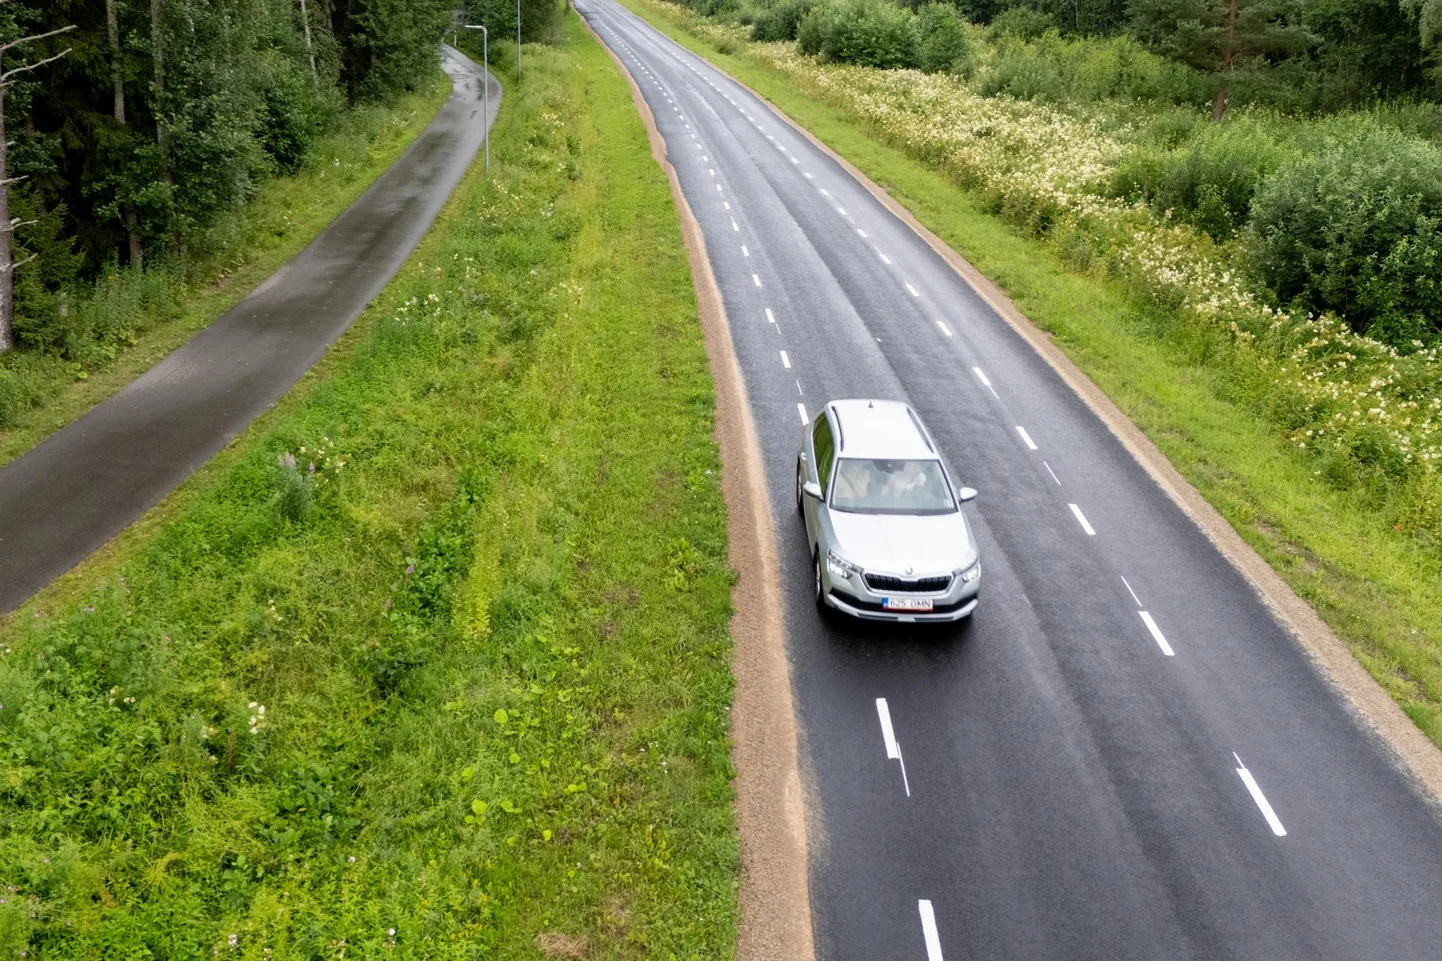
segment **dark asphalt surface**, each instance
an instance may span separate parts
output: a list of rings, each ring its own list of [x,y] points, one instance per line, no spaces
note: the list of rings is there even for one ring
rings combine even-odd
[[[137,519],[273,404],[308,370],[382,289],[413,250],[472,161],[483,140],[481,67],[457,51],[443,46],[442,65],[453,81],[452,95],[410,148],[313,242],[240,303],[125,388],[0,471],[0,612],[12,609]],[[502,88],[490,77],[490,122],[499,106]]]
[[[1254,959],[1258,961],[1406,961],[1442,958],[1442,826],[1241,578],[1041,358],[929,248],[843,171],[738,85],[609,0],[578,0],[577,6],[627,66],[650,104],[709,248],[756,420],[786,575],[787,641],[808,789],[811,893],[820,959]],[[983,598],[971,625],[945,632],[824,626],[811,608],[809,561],[792,495],[801,417],[829,399],[859,395],[910,401],[935,434],[957,480],[982,491],[968,509],[982,546]],[[887,758],[875,701],[885,697],[906,768]],[[1239,768],[1253,780],[1284,834],[1275,833]],[[926,942],[924,900],[935,916],[935,949]],[[1174,654],[1168,657],[1141,614],[1144,610]]]

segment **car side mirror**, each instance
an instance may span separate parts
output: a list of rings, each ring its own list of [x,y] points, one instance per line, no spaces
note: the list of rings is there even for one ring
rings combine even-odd
[[[968,487],[962,487],[958,492],[958,499],[962,502],[967,502],[977,497],[978,493],[975,489]]]
[[[823,499],[823,494],[820,485],[816,482],[809,481],[804,483],[802,489],[804,494],[819,501]]]

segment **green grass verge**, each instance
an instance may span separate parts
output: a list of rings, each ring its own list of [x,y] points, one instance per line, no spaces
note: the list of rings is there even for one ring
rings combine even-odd
[[[168,269],[118,273],[111,284],[90,295],[109,301],[102,309],[112,323],[125,329],[123,350],[91,345],[87,362],[25,352],[7,354],[0,363],[0,417],[0,466],[20,455],[121,388],[233,306],[313,240],[339,214],[366,190],[410,145],[450,95],[451,83],[439,70],[432,85],[387,105],[362,105],[346,113],[337,128],[316,144],[309,163],[296,174],[264,183],[253,202],[233,218],[227,253],[187,267],[188,279]]]
[[[0,903],[0,954],[53,958],[529,958],[560,955],[585,940],[585,958],[730,958],[735,940],[738,863],[726,736],[730,696],[729,587],[711,382],[677,216],[625,84],[609,59],[568,13],[565,49],[528,47],[524,84],[510,83],[493,138],[492,179],[471,171],[412,260],[321,367],[174,498],[156,521],[8,619],[0,633],[0,876],[13,888]]]
[[[1156,444],[1187,479],[1338,633],[1365,667],[1434,742],[1442,746],[1442,552],[1394,527],[1395,505],[1377,505],[1362,488],[1339,492],[1265,423],[1242,404],[1249,385],[1214,340],[1132,297],[1122,286],[1071,270],[1051,247],[1021,234],[985,209],[984,202],[902,151],[881,142],[860,124],[802,90],[776,70],[728,43],[725,50],[686,31],[668,10],[637,0],[622,0],[629,9],[753,88],[872,178],[1011,297]]]

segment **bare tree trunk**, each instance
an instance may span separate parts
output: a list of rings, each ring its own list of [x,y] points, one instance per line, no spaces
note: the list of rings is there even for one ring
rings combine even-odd
[[[309,61],[310,71],[312,75],[313,83],[318,83],[318,77],[312,41],[310,22],[308,11],[307,0],[300,0],[300,5],[302,16],[305,43]]]
[[[7,146],[5,134],[4,99],[5,88],[0,85],[0,354],[13,348],[13,298],[14,294],[13,275],[14,266],[11,240],[10,217],[8,198],[9,188],[7,166]],[[0,60],[0,72],[3,72],[3,60]]]
[[[1230,0],[1225,43],[1223,57],[1223,71],[1228,78],[1233,68],[1233,59],[1235,39],[1235,28],[1238,0]],[[1217,123],[1223,119],[1227,105],[1227,96],[1229,79],[1224,79],[1218,91],[1213,107],[1212,120]]]
[[[111,62],[111,76],[113,88],[113,116],[121,126],[127,126],[123,73],[116,0],[106,0],[106,13]],[[138,230],[138,218],[134,210],[127,205],[123,214],[127,235],[129,263],[137,268],[143,264],[143,249]]]

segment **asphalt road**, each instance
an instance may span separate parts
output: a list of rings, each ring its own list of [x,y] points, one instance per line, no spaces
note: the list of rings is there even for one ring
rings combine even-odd
[[[785,574],[787,641],[808,789],[811,893],[819,958],[840,959],[1254,959],[1258,961],[1404,961],[1442,958],[1442,827],[1248,586],[1045,362],[928,247],[841,169],[739,85],[608,0],[578,0],[577,6],[628,67],[650,105],[708,245],[757,425]],[[870,396],[910,401],[935,434],[956,479],[982,492],[968,508],[982,547],[983,598],[970,626],[947,633],[825,627],[811,608],[809,559],[792,497],[801,422],[829,398]],[[887,759],[877,701],[885,698],[902,759]]]
[[[490,115],[482,123],[482,68],[459,52],[443,46],[441,63],[453,82],[452,95],[410,148],[312,243],[240,303],[125,388],[0,471],[0,613],[13,608],[123,530],[231,440],[289,389],[377,295],[411,253],[472,161],[500,104],[501,86],[490,77]]]

